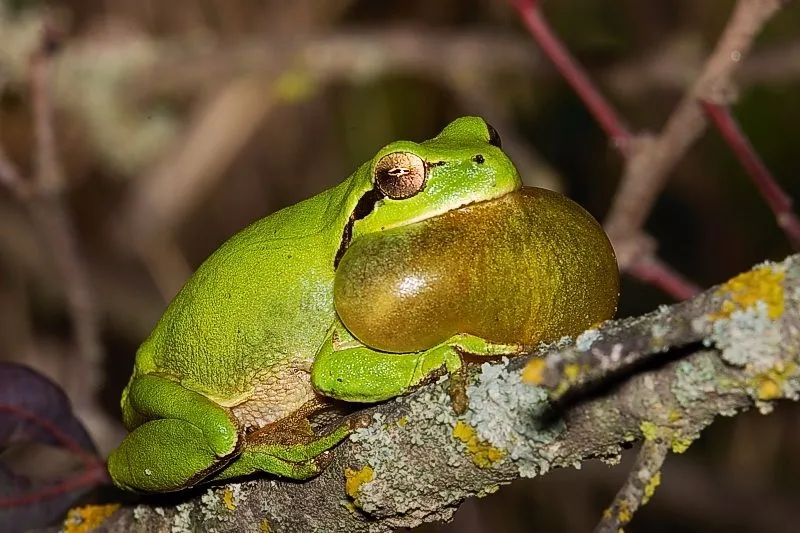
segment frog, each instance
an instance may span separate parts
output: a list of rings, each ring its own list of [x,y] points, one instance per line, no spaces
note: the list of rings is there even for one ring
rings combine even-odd
[[[491,342],[470,333],[457,333],[434,345],[417,345],[413,351],[400,351],[367,345],[349,331],[336,312],[334,290],[337,267],[351,244],[367,236],[414,226],[462,207],[499,198],[523,187],[520,174],[503,149],[498,132],[481,117],[469,116],[454,119],[435,136],[422,142],[402,140],[387,144],[338,185],[256,221],[226,241],[199,266],[173,298],[152,331],[136,351],[133,372],[121,396],[122,420],[129,433],[107,459],[111,480],[120,488],[140,492],[172,492],[207,483],[260,473],[301,481],[316,476],[331,462],[331,451],[353,431],[355,425],[347,421],[321,433],[311,426],[310,418],[332,402],[375,403],[401,396],[441,374],[457,374],[464,364],[464,355],[492,357],[521,352],[520,342]]]

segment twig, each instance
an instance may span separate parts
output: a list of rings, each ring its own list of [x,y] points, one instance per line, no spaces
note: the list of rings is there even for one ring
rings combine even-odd
[[[685,344],[698,342],[703,339],[704,332],[685,320],[684,314],[677,312],[664,317],[659,328],[650,330],[634,324],[631,329],[636,341],[625,346],[605,342],[602,347],[596,342],[586,342],[593,340],[604,339],[615,334],[603,328],[586,332],[578,339],[576,345],[569,349],[552,351],[547,357],[530,362],[526,378],[530,383],[541,386],[549,391],[549,397],[558,404],[554,406],[554,411],[560,411],[582,396],[588,387],[622,376],[631,369],[640,368],[653,359],[662,355],[666,347],[678,345],[678,339]],[[676,309],[681,309],[681,304],[677,304]],[[655,311],[655,316],[662,311]]]
[[[669,451],[669,438],[656,437],[651,439],[645,439],[634,464],[625,482],[616,495],[612,504],[605,512],[603,518],[595,529],[594,533],[618,533],[628,524],[639,507],[647,502],[660,482],[660,471]]]
[[[645,136],[633,137],[619,115],[596,87],[577,61],[572,57],[541,15],[537,0],[512,0],[527,28],[544,52],[590,111],[611,140],[615,149],[630,162],[631,154],[636,152],[637,148],[648,145],[649,138]],[[640,232],[620,237],[609,232],[610,237],[615,248],[621,270],[646,283],[653,284],[679,300],[687,298],[699,292],[699,288],[669,267],[654,255],[655,247],[652,239]]]
[[[101,371],[102,354],[93,294],[78,248],[73,222],[64,203],[62,193],[65,183],[56,145],[50,82],[53,51],[46,35],[42,51],[34,56],[31,69],[31,87],[34,110],[36,157],[34,186],[36,190],[35,200],[28,205],[47,238],[66,287],[69,308],[75,330],[78,352],[92,374],[89,386],[94,389],[102,382]]]
[[[513,5],[518,11],[527,29],[546,55],[582,100],[611,140],[615,148],[624,154],[632,136],[618,114],[592,83],[589,77],[569,53],[566,48],[544,19],[538,7],[538,0],[512,0]]]
[[[701,72],[705,55],[705,51],[696,34],[689,32],[681,32],[668,38],[662,47],[630,60],[624,60],[603,73],[602,78],[616,93],[629,99],[648,98],[656,91],[668,90],[685,91],[694,81]],[[740,86],[751,86],[755,84],[767,84],[771,86],[796,83],[800,76],[800,42],[795,40],[782,42],[760,50],[754,50],[737,72],[736,79]]]
[[[780,0],[739,0],[714,51],[705,63],[702,73],[685,95],[668,120],[660,136],[646,149],[634,152],[624,172],[621,183],[605,223],[606,230],[613,240],[621,240],[640,231],[658,195],[665,185],[670,172],[704,131],[707,122],[698,101],[709,99],[716,101],[731,97],[733,90],[731,77],[740,66],[751,47],[754,39],[766,23],[776,14],[783,4]]]
[[[32,94],[36,152],[34,179],[26,180],[15,166],[0,149],[0,181],[8,187],[28,209],[33,219],[47,240],[53,258],[64,282],[69,310],[73,324],[79,356],[86,366],[88,385],[91,391],[96,389],[102,381],[101,372],[102,352],[92,291],[78,248],[73,222],[64,203],[62,193],[65,183],[59,160],[53,121],[54,114],[50,83],[52,60],[55,49],[52,35],[45,30],[41,49],[32,56],[30,67],[30,89]]]
[[[705,100],[700,103],[704,111],[711,120],[748,173],[775,216],[778,226],[783,229],[795,250],[800,249],[800,220],[792,209],[792,199],[778,184],[737,123],[728,106]]]
[[[649,283],[661,289],[666,293],[673,296],[677,301],[688,299],[696,295],[702,291],[700,287],[686,278],[666,264],[657,256],[649,254],[634,262],[628,267],[628,273],[640,280],[644,282]]]

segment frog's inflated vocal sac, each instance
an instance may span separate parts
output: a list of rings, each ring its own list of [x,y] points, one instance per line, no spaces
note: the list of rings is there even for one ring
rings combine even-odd
[[[614,315],[619,287],[614,253],[602,229],[585,211],[560,194],[523,187],[516,169],[501,149],[498,133],[479,117],[463,117],[449,124],[438,136],[420,143],[399,140],[386,146],[339,185],[252,224],[224,244],[201,265],[171,303],[147,340],[139,347],[132,376],[122,395],[123,420],[131,432],[109,458],[109,472],[117,486],[138,491],[176,491],[202,482],[261,472],[297,479],[313,477],[330,461],[328,451],[351,432],[347,424],[319,436],[312,429],[307,417],[323,408],[326,398],[357,402],[376,402],[404,394],[430,376],[459,369],[463,355],[514,355],[525,346],[577,333]]]

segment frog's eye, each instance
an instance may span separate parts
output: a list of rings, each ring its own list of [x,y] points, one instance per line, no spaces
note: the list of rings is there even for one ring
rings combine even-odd
[[[492,125],[487,122],[486,125],[489,135],[489,143],[494,146],[498,148],[502,148],[502,144],[500,136],[496,129]]]
[[[413,196],[423,190],[426,180],[426,165],[422,158],[415,154],[408,152],[395,152],[383,156],[376,165],[374,179],[376,185],[383,194],[392,199],[405,199]]]

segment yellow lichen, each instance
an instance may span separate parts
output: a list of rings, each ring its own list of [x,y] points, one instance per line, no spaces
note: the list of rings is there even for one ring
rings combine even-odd
[[[792,363],[779,362],[768,370],[754,377],[754,386],[758,400],[767,401],[778,399],[782,397],[782,387],[785,380],[796,373],[796,365]]]
[[[362,485],[371,481],[374,479],[374,472],[373,468],[367,465],[358,470],[346,468],[344,472],[346,480],[345,488],[346,492],[353,500],[357,500],[358,493]]]
[[[646,504],[650,500],[654,494],[661,481],[661,472],[656,472],[654,476],[651,477],[644,489],[644,494],[642,500],[642,505]]]
[[[632,513],[630,509],[629,505],[627,501],[622,501],[619,506],[618,513],[619,522],[623,524],[629,523],[632,519]]]
[[[397,420],[397,425],[402,428],[406,426],[408,424],[408,420],[406,417],[402,417]]]
[[[225,506],[229,511],[233,511],[236,509],[235,496],[233,492],[230,488],[225,488],[223,492],[222,501]]]
[[[261,520],[259,524],[260,530],[263,533],[271,533],[271,528],[267,519],[265,518]]]
[[[780,317],[784,310],[784,296],[782,284],[785,274],[770,267],[764,266],[739,275],[725,283],[718,289],[718,293],[726,297],[719,311],[711,315],[712,319],[727,318],[735,311],[748,309],[755,306],[759,302],[763,302],[767,307],[769,317],[774,320]]]
[[[541,385],[544,380],[544,372],[546,368],[546,361],[543,359],[533,359],[527,363],[522,373],[522,381],[532,385]]]
[[[671,443],[671,449],[675,454],[683,453],[689,448],[693,441],[693,439],[689,438],[678,438],[677,436],[673,436]]]
[[[63,529],[64,533],[87,533],[99,526],[111,515],[119,509],[120,504],[109,504],[107,505],[91,505],[73,508],[69,510],[66,518],[63,524]]]
[[[657,439],[660,435],[660,430],[658,426],[654,423],[649,421],[643,421],[640,425],[640,429],[644,438],[651,441]]]
[[[581,365],[575,363],[571,363],[564,366],[563,374],[567,381],[571,383],[575,382],[581,375]]]
[[[478,439],[475,429],[471,426],[462,421],[458,421],[453,430],[452,434],[466,445],[467,449],[474,464],[481,468],[489,468],[505,457],[506,452]]]

